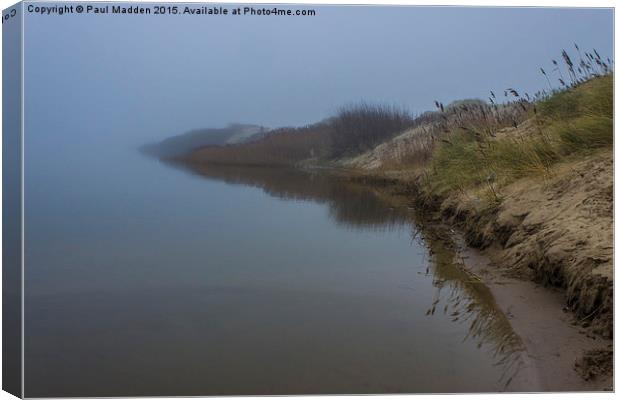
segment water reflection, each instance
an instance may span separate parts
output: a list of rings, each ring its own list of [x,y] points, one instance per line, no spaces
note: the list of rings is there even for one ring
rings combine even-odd
[[[242,184],[260,188],[266,193],[274,197],[291,200],[309,200],[329,205],[329,216],[339,224],[357,229],[361,228],[382,231],[406,227],[411,229],[412,238],[428,249],[429,258],[425,273],[433,278],[433,285],[436,289],[432,303],[426,312],[427,317],[440,312],[456,324],[468,324],[467,333],[462,341],[475,341],[478,349],[491,352],[496,365],[501,369],[500,388],[506,390],[523,365],[523,343],[513,330],[507,317],[497,306],[491,292],[476,275],[465,269],[465,263],[446,229],[426,221],[423,215],[415,212],[405,204],[395,202],[373,188],[319,171],[303,171],[291,169],[214,166],[195,166],[190,171],[201,176],[234,184]]]
[[[378,192],[370,187],[351,182],[347,179],[319,171],[304,171],[295,169],[256,167],[214,166],[194,166],[190,168],[180,165],[175,166],[207,178],[218,180],[231,184],[240,184],[260,188],[266,193],[273,197],[289,200],[310,201],[328,205],[330,218],[335,222],[341,225],[357,229],[362,228],[377,231],[389,230],[406,226],[410,221],[410,213],[407,207],[395,207],[387,203]]]
[[[524,346],[520,338],[513,330],[507,317],[497,306],[493,296],[487,286],[483,284],[480,278],[466,268],[464,258],[460,255],[454,242],[446,239],[452,236],[442,227],[434,226],[433,229],[422,229],[415,232],[414,238],[422,242],[429,248],[430,262],[425,274],[433,275],[433,284],[436,288],[433,301],[426,313],[433,316],[439,310],[445,315],[449,316],[454,323],[468,324],[468,333],[462,340],[474,340],[477,344],[478,348],[487,347],[492,353],[497,365],[502,368],[501,384],[504,389],[508,387],[524,363],[523,357]]]

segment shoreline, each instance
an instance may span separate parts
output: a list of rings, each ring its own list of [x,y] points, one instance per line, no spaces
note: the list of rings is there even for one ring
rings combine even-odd
[[[528,272],[515,263],[516,258],[510,256],[511,249],[510,236],[523,227],[513,226],[509,231],[501,220],[501,213],[485,211],[477,212],[455,198],[423,195],[418,175],[400,175],[384,171],[379,173],[361,170],[349,170],[334,168],[330,172],[344,179],[374,187],[386,195],[426,213],[430,223],[449,226],[449,241],[454,241],[468,271],[479,277],[492,293],[500,309],[507,315],[516,333],[522,338],[526,348],[527,361],[525,369],[515,379],[507,390],[521,391],[532,382],[538,387],[537,391],[613,391],[613,308],[608,308],[600,312],[603,306],[597,305],[592,313],[592,302],[597,300],[603,305],[613,302],[613,282],[597,283],[580,273],[581,285],[592,290],[578,290],[576,297],[561,279],[545,276],[559,273],[556,268],[550,272],[543,268],[548,256],[544,250],[536,258],[544,265],[537,272],[533,265],[527,265]],[[581,167],[591,167],[591,163],[611,163],[614,158],[602,152],[576,164]],[[559,263],[575,262],[570,252],[566,252]],[[563,179],[561,165],[560,172],[554,180]],[[569,169],[574,173],[581,173],[572,165]]]
[[[614,342],[596,335],[591,330],[575,326],[573,314],[565,308],[563,294],[560,289],[547,287],[536,283],[509,276],[492,261],[492,257],[479,250],[469,247],[462,236],[455,232],[453,239],[455,239],[457,251],[465,261],[466,270],[474,273],[492,293],[498,307],[508,318],[514,331],[521,339],[524,345],[524,365],[514,378],[506,390],[547,392],[566,391],[613,391],[613,375],[596,376],[586,381],[578,372],[575,366],[584,353],[612,347]]]
[[[594,223],[597,218],[609,224],[601,228],[613,228],[613,193],[607,192],[612,188],[613,176],[613,155],[605,151],[583,160],[558,166],[552,179],[537,178],[520,180],[513,184],[507,199],[495,209],[477,207],[479,200],[468,195],[452,193],[443,197],[423,192],[419,175],[400,175],[388,172],[373,173],[369,171],[333,169],[332,173],[352,181],[377,187],[389,194],[401,197],[416,208],[461,231],[468,246],[482,250],[491,250],[496,260],[510,265],[514,275],[537,282],[549,287],[564,289],[567,297],[567,306],[581,319],[590,321],[599,335],[609,339],[613,338],[613,267],[597,280],[587,276],[600,265],[613,260],[612,229],[608,229],[610,237],[594,236],[583,221],[568,221],[560,226],[547,227],[556,220],[562,220],[568,214],[578,214],[582,205],[597,201],[596,205],[608,211],[609,215],[596,215],[599,210],[588,207],[586,211],[587,222]],[[572,235],[586,237],[591,240],[579,240],[573,248],[565,246],[559,254],[549,255],[556,243],[561,229],[566,229],[568,224]],[[549,243],[541,243],[528,259],[528,248],[515,252],[514,248],[523,245],[516,240],[526,241],[542,232],[547,236],[553,236]],[[596,253],[608,253],[609,259],[602,254],[588,254],[589,267],[586,272],[572,270],[565,265],[575,263],[575,254],[594,249]],[[596,179],[610,185],[606,187],[597,186],[578,198],[571,197],[570,190],[579,191]],[[560,209],[545,214],[529,225],[528,217],[537,212],[536,207],[555,205]],[[561,208],[557,203],[564,201],[564,197],[569,197],[568,207]],[[595,292],[587,291],[590,285]],[[582,287],[570,287],[572,283]],[[579,277],[582,282],[573,282]]]

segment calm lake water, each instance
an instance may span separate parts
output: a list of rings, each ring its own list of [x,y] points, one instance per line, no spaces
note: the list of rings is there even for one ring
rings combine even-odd
[[[439,239],[441,232],[420,228],[415,215],[406,207],[391,208],[372,188],[348,184],[325,175],[266,169],[220,168],[193,171],[165,164],[130,150],[111,160],[74,163],[57,160],[50,168],[35,159],[26,162],[25,378],[26,396],[91,396],[446,392],[503,390],[518,366],[520,343],[503,314],[497,311],[488,289],[461,270],[453,250]]]

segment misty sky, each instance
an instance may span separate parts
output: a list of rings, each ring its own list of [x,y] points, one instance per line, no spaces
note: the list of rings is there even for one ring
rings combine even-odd
[[[114,141],[130,147],[197,128],[223,126],[230,122],[256,123],[271,127],[312,123],[328,116],[344,104],[362,100],[403,105],[415,113],[432,109],[435,98],[445,103],[462,98],[487,98],[489,90],[503,91],[507,86],[531,93],[548,85],[538,70],[542,66],[551,71],[551,58],[559,59],[563,47],[574,54],[573,41],[585,49],[596,48],[605,58],[612,55],[613,15],[611,9],[522,9],[318,6],[316,17],[155,16],[74,15],[52,16],[26,15],[25,60],[26,136],[35,134],[40,145],[58,145],[77,141],[94,147]]]

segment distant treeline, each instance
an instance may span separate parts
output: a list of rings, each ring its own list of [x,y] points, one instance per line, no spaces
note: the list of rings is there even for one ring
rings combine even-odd
[[[415,125],[416,121],[407,111],[396,107],[362,103],[355,105],[341,108],[335,116],[317,123],[301,127],[286,127],[273,130],[260,139],[249,143],[220,146],[205,146],[193,152],[188,158],[191,162],[248,165],[293,165],[308,159],[331,159],[358,154],[371,149],[380,143]]]

